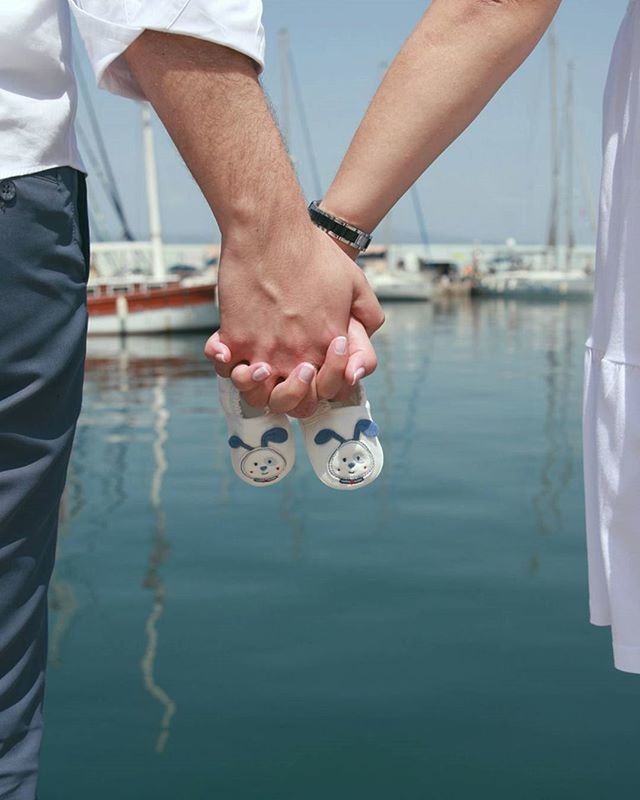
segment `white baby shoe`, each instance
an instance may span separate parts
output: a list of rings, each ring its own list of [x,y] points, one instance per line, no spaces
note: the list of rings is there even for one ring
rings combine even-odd
[[[325,485],[338,490],[354,490],[372,483],[381,473],[384,459],[382,447],[378,439],[378,427],[371,417],[370,407],[362,384],[357,384],[347,401],[322,401],[313,416],[299,421],[303,432],[306,449],[314,471]]]
[[[271,486],[281,481],[293,468],[295,461],[295,444],[290,422],[287,416],[271,414],[265,409],[257,409],[247,404],[231,380],[218,377],[219,398],[227,420],[229,435],[228,443],[231,449],[231,461],[235,472],[244,482],[257,487]]]

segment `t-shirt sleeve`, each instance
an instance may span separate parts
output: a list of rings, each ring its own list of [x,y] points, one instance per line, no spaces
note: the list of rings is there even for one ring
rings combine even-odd
[[[68,0],[83,40],[99,86],[116,94],[140,100],[145,100],[143,92],[128,68],[122,55],[127,48],[144,30],[148,29],[190,36],[225,46],[243,53],[254,60],[259,70],[264,68],[264,30],[262,24],[262,0],[147,0]]]

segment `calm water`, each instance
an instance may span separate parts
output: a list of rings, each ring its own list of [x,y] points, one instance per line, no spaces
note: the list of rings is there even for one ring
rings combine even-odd
[[[613,672],[607,631],[587,625],[579,424],[582,347],[590,313],[587,304],[539,305],[487,301],[427,307],[391,307],[379,345],[382,366],[367,385],[386,450],[386,469],[375,489],[339,494],[320,485],[301,454],[295,477],[269,490],[257,491],[237,481],[227,466],[224,422],[216,406],[215,383],[201,355],[201,337],[162,340],[102,341],[91,344],[84,408],[66,494],[57,566],[52,588],[51,662],[42,784],[42,800],[250,800],[423,800],[636,797],[640,776],[640,679]]]

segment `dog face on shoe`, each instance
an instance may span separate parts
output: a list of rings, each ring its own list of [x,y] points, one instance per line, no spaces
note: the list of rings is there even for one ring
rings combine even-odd
[[[244,457],[241,463],[241,470],[245,476],[258,483],[267,483],[277,480],[283,473],[286,466],[286,462],[283,456],[279,453],[271,448],[259,448],[251,451]]]
[[[248,451],[241,461],[240,467],[243,474],[250,480],[258,484],[271,483],[282,477],[285,472],[287,464],[285,457],[280,452],[269,446],[273,443],[285,443],[288,439],[288,433],[284,428],[274,427],[262,433],[260,446],[254,448],[247,444],[237,435],[231,436],[228,443],[232,449],[244,448]]]
[[[378,436],[378,427],[374,421],[367,419],[361,419],[356,423],[352,439],[346,439],[334,430],[326,428],[318,432],[314,439],[316,444],[323,445],[333,440],[339,441],[339,447],[332,452],[327,464],[329,474],[342,484],[355,484],[363,482],[370,475],[374,472],[375,462],[373,454],[367,444],[360,439],[361,435],[372,438]]]
[[[359,483],[363,481],[373,472],[374,464],[373,455],[367,446],[361,441],[350,440],[341,445],[334,451],[328,463],[328,469],[331,475],[342,483]]]

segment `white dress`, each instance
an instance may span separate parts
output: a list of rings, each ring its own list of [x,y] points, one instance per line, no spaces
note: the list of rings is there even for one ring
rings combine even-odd
[[[584,453],[591,623],[611,626],[615,665],[623,671],[640,673],[640,0],[631,0],[616,42],[605,93],[603,142],[604,156],[597,255],[596,285],[592,332],[587,344],[584,409]]]

